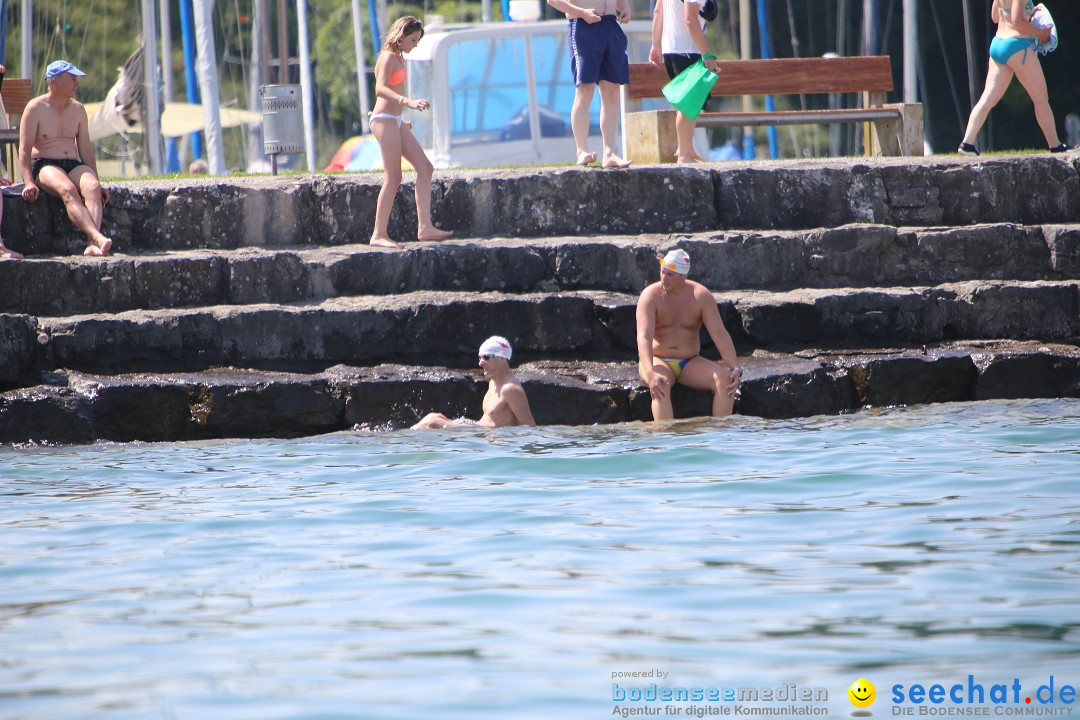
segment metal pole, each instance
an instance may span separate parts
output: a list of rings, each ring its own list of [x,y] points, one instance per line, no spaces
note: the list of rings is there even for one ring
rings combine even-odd
[[[361,11],[360,0],[351,0],[352,19],[354,39],[354,50],[356,58],[358,87],[359,91],[361,119],[361,134],[369,131],[368,116],[371,107],[366,76],[366,58],[363,45]]]
[[[156,8],[155,0],[142,0],[142,25],[144,48],[144,92],[145,98],[143,123],[144,139],[148,168],[150,175],[160,175],[163,167],[162,158],[160,88],[157,66],[158,60],[156,31],[157,25],[155,14]]]
[[[258,30],[261,41],[259,45],[260,59],[260,75],[258,81],[258,85],[266,85],[271,83],[270,67],[271,63],[270,23],[266,0],[256,0],[256,15],[259,26]],[[251,106],[257,107],[257,103]]]
[[[762,59],[771,59],[771,52],[769,38],[769,30],[767,10],[765,0],[757,0],[760,53]],[[776,126],[768,126],[767,131],[771,159],[777,159],[779,155],[778,146],[778,135]],[[765,109],[770,112],[775,110],[775,101],[773,95],[765,95]]]
[[[976,69],[977,58],[975,52],[975,45],[973,21],[970,4],[970,0],[963,0],[963,14],[968,65],[969,104],[969,108],[973,107],[978,97]]]
[[[34,79],[32,59],[33,42],[32,38],[33,24],[33,0],[23,0],[21,4],[21,65],[20,70],[23,76],[29,78]]]
[[[170,4],[168,0],[160,0],[159,4],[162,65],[164,97],[166,104],[173,102],[175,98],[174,91],[172,59]],[[165,173],[176,173],[180,171],[178,144],[176,138],[169,137],[165,139]]]
[[[740,33],[740,58],[747,61],[752,58],[751,48],[752,40],[751,11],[750,0],[740,0],[739,7]],[[751,159],[755,158],[754,133],[752,126],[746,126],[743,130],[743,140],[742,155],[743,159]],[[742,99],[743,112],[752,112],[752,102],[750,96],[744,95]]]
[[[286,7],[286,0],[278,0],[278,45],[279,51],[278,84],[289,84],[288,59],[288,37]]]
[[[878,55],[880,51],[879,20],[880,0],[864,0],[863,7],[863,45],[865,54],[873,56]]]
[[[185,70],[185,81],[187,98],[189,103],[197,104],[201,102],[197,68],[197,58],[192,0],[180,0],[180,13],[183,47],[183,54]],[[202,132],[195,132],[190,134],[191,142],[191,155],[195,160],[203,157]]]
[[[904,83],[904,103],[918,103],[918,0],[903,0],[903,10],[904,14],[903,33]]]
[[[308,36],[307,9],[307,0],[297,0],[298,30],[298,53],[300,65],[302,110],[304,117],[305,148],[307,159],[308,170],[313,173],[316,168],[316,157],[314,127],[314,86],[312,74]]]
[[[6,46],[8,25],[7,20],[7,0],[0,0],[0,64],[6,65]]]
[[[220,121],[220,102],[216,68],[216,48],[212,30],[210,9],[207,5],[210,0],[195,0],[194,7],[200,88],[203,101],[203,111],[206,129],[207,158],[211,175],[223,174],[226,170]]]

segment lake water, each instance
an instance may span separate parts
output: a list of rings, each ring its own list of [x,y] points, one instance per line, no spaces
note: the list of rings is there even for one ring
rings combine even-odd
[[[307,439],[0,449],[0,718],[207,719],[391,718],[430,719],[608,718],[621,709],[658,710],[660,718],[730,710],[741,703],[617,701],[618,693],[664,688],[807,688],[827,691],[826,715],[849,718],[848,686],[863,676],[877,686],[876,717],[893,715],[892,686],[968,683],[1021,683],[1018,710],[1042,683],[1080,685],[1080,400],[952,404],[785,421],[682,422],[661,430],[644,425],[439,432],[343,433]],[[661,671],[661,678],[613,674]],[[1005,708],[986,703],[991,718]]]

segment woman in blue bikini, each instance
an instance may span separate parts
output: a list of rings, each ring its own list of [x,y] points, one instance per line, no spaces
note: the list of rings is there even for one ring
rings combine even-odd
[[[1000,101],[1015,75],[1020,81],[1033,102],[1037,121],[1052,152],[1064,152],[1067,148],[1059,139],[1052,110],[1049,104],[1045,78],[1035,48],[1041,43],[1049,41],[1051,33],[1049,29],[1040,29],[1031,24],[1030,20],[1034,12],[1033,0],[993,0],[991,15],[998,28],[990,47],[990,62],[983,94],[971,112],[964,137],[957,152],[967,155],[979,155],[974,142],[990,110]]]

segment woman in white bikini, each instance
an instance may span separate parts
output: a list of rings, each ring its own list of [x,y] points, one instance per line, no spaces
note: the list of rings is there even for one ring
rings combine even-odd
[[[1034,11],[1033,0],[993,0],[991,15],[998,28],[990,48],[990,60],[985,87],[981,97],[971,112],[964,137],[958,152],[965,155],[979,155],[974,142],[991,109],[1000,101],[1015,75],[1020,81],[1033,102],[1037,121],[1052,153],[1063,152],[1068,148],[1059,140],[1052,110],[1049,105],[1047,86],[1038,56],[1035,50],[1039,43],[1049,42],[1051,33],[1049,29],[1040,29],[1030,23]]]
[[[389,238],[388,225],[394,199],[402,180],[401,161],[403,157],[411,163],[416,172],[415,191],[418,222],[417,240],[441,240],[450,236],[452,232],[440,230],[432,223],[430,209],[433,166],[411,131],[411,124],[403,121],[402,112],[405,107],[420,111],[428,109],[431,104],[425,99],[411,99],[405,96],[406,71],[402,55],[414,49],[424,34],[422,23],[416,17],[406,16],[396,21],[389,30],[375,66],[376,92],[377,99],[369,118],[370,129],[380,146],[384,170],[384,181],[378,197],[371,245],[401,249],[401,245]]]

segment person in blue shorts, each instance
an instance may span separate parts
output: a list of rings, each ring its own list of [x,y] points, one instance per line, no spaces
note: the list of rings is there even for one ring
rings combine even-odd
[[[628,40],[619,24],[630,22],[629,0],[546,0],[550,6],[566,14],[569,20],[568,42],[571,54],[571,63],[576,89],[571,114],[571,124],[577,152],[576,163],[582,167],[597,162],[597,154],[588,150],[588,136],[590,124],[590,107],[595,88],[599,84],[601,101],[600,124],[603,147],[602,168],[627,168],[631,163],[622,159],[615,151],[619,114],[619,86],[629,84]]]
[[[958,149],[959,154],[977,156],[976,138],[990,111],[1002,98],[1014,76],[1018,78],[1033,102],[1036,118],[1051,151],[1055,153],[1064,152],[1067,148],[1059,139],[1053,114],[1049,103],[1046,82],[1036,50],[1039,44],[1050,41],[1051,32],[1049,28],[1041,29],[1030,22],[1035,10],[1032,0],[992,0],[991,17],[998,27],[990,48],[990,59],[984,91],[971,112],[963,139]]]

